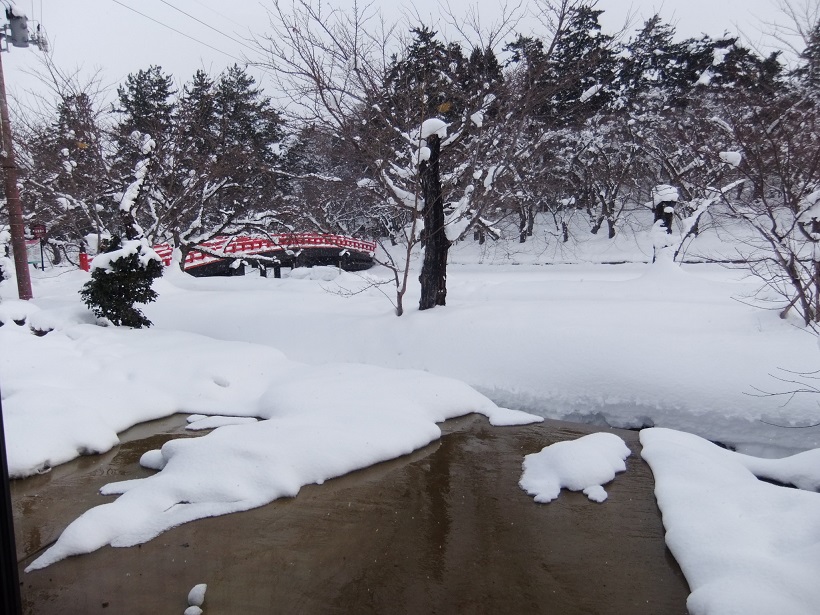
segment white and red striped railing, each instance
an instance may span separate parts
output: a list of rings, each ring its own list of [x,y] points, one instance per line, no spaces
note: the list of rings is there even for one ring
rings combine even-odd
[[[373,256],[377,243],[339,235],[312,233],[291,233],[266,236],[220,236],[202,243],[202,247],[216,255],[194,250],[188,253],[185,263],[185,268],[197,267],[218,261],[225,257],[240,255],[252,256],[256,254],[267,253],[279,251],[315,248],[329,248],[348,249]],[[171,264],[173,248],[169,243],[153,245],[154,250],[160,257],[166,266]]]

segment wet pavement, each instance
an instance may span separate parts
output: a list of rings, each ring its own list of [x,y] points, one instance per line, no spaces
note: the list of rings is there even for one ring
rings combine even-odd
[[[192,522],[169,531],[142,546],[116,549],[108,547],[27,574],[22,571],[74,518],[92,506],[113,499],[96,493],[107,482],[151,475],[137,464],[141,454],[174,437],[194,435],[184,431],[185,418],[178,416],[134,428],[122,435],[123,443],[105,455],[81,458],[41,476],[13,482],[12,489],[24,614],[114,613],[123,614],[183,613],[188,590],[197,583],[208,583],[205,614],[305,613],[458,614],[506,613],[527,614],[686,615],[687,584],[663,541],[663,528],[654,497],[651,470],[640,458],[637,433],[615,430],[632,449],[627,471],[606,487],[610,498],[603,504],[592,503],[582,494],[565,492],[549,505],[538,505],[518,487],[523,456],[554,442],[598,431],[595,427],[556,422],[520,427],[491,427],[483,416],[471,416],[444,423],[442,439],[412,454],[317,485],[306,486],[296,498],[280,500],[252,511]]]

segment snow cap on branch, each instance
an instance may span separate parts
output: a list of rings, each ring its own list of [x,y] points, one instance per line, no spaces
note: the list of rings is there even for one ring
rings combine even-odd
[[[659,203],[668,202],[677,202],[679,199],[678,189],[673,186],[664,184],[654,186],[652,193],[653,206],[657,206]]]
[[[420,133],[420,139],[426,139],[436,134],[441,139],[446,138],[447,132],[448,124],[439,118],[432,118],[424,121],[421,126]]]

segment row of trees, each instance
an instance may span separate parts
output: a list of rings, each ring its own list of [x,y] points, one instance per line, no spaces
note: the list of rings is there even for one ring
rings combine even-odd
[[[24,196],[35,218],[48,223],[54,248],[77,244],[89,233],[122,234],[129,239],[144,236],[154,242],[171,240],[184,255],[193,247],[217,235],[246,225],[266,228],[275,222],[281,188],[279,147],[284,135],[282,118],[245,70],[236,65],[214,79],[200,70],[176,93],[172,77],[154,65],[129,76],[117,91],[117,104],[106,110],[84,87],[63,88],[52,119],[25,122],[19,141],[25,163]],[[64,85],[76,86],[76,82],[65,81]]]
[[[449,41],[422,24],[406,34],[386,25],[368,6],[340,12],[306,0],[286,4],[272,2],[270,34],[259,41],[260,61],[287,102],[278,112],[243,69],[235,67],[213,80],[200,71],[176,93],[169,78],[157,66],[130,76],[118,91],[118,107],[105,112],[81,87],[64,90],[54,116],[45,123],[31,120],[21,142],[27,167],[24,196],[33,215],[61,230],[53,236],[71,244],[90,231],[110,231],[120,226],[155,241],[172,241],[183,253],[213,235],[250,228],[273,232],[288,228],[376,236],[386,243],[383,259],[394,272],[397,313],[402,313],[411,253],[423,245],[421,309],[445,304],[447,249],[463,237],[494,238],[513,220],[520,242],[527,242],[537,213],[551,215],[558,241],[570,239],[569,216],[584,216],[591,232],[615,236],[625,214],[650,202],[658,184],[677,189],[676,213],[694,233],[703,215],[744,225],[755,239],[755,270],[809,323],[820,320],[820,268],[812,253],[820,232],[814,210],[820,185],[817,108],[820,79],[820,23],[806,24],[798,69],[787,72],[776,54],[761,56],[732,37],[676,40],[674,28],[655,16],[630,34],[603,33],[594,0],[541,0],[537,14],[544,36],[514,35],[521,22],[508,13],[488,32],[471,21],[451,23],[459,41]]]

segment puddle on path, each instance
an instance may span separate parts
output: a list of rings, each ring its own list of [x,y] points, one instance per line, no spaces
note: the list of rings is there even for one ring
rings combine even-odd
[[[83,456],[54,468],[43,474],[11,481],[11,490],[18,561],[28,558],[50,545],[70,522],[87,510],[110,499],[98,493],[100,488],[107,483],[149,476],[154,473],[139,466],[139,459],[145,451],[160,448],[167,441],[174,438],[201,436],[208,432],[191,432],[184,429],[187,415],[177,415],[141,424],[120,434],[120,444],[104,454]]]
[[[609,500],[597,505],[579,493],[564,493],[550,505],[538,505],[518,487],[523,456],[554,442],[587,434],[595,428],[550,422],[536,426],[493,428],[483,417],[471,416],[443,423],[443,439],[412,454],[317,485],[305,486],[296,498],[286,499],[243,513],[199,520],[173,529],[136,548],[108,549],[62,561],[44,570],[21,575],[26,614],[115,612],[123,615],[157,612],[182,612],[186,593],[196,583],[208,582],[207,612],[211,615],[242,613],[538,613],[630,615],[684,615],[688,587],[663,542],[663,528],[654,498],[651,471],[638,456],[637,434],[619,432],[633,450],[627,470],[608,486]],[[124,472],[116,478],[131,478],[138,449],[154,448],[168,433],[145,438],[132,450],[123,444],[116,456],[98,468],[83,467],[87,476],[98,470]],[[98,485],[88,477],[78,482],[95,491]],[[38,497],[51,497],[51,486]],[[105,500],[94,494],[94,504]]]

